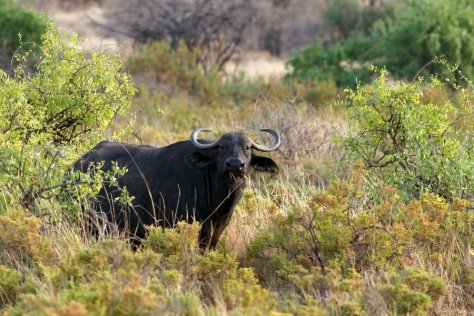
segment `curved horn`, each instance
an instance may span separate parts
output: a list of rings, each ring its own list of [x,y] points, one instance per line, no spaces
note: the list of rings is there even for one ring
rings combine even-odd
[[[273,151],[279,147],[281,143],[281,138],[279,134],[275,130],[268,128],[264,128],[259,131],[266,132],[272,135],[274,139],[274,143],[270,146],[268,147],[261,145],[259,145],[252,141],[252,147],[258,151],[267,152]]]
[[[205,128],[198,128],[194,130],[193,131],[190,137],[190,140],[193,145],[194,146],[199,149],[209,149],[213,147],[217,144],[218,140],[214,141],[216,142],[206,143],[200,143],[197,139],[198,134],[201,132],[212,132],[212,130]]]

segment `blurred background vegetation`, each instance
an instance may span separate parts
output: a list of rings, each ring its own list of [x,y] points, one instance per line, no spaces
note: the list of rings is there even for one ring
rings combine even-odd
[[[474,195],[474,86],[474,4],[468,0],[441,1],[325,0],[222,1],[216,0],[139,0],[25,1],[0,0],[0,125],[0,312],[5,315],[468,315],[474,312]],[[198,224],[180,223],[175,229],[151,229],[143,247],[134,252],[118,232],[97,240],[86,233],[84,222],[88,196],[95,194],[101,178],[72,179],[67,175],[72,162],[103,138],[159,146],[186,139],[195,127],[210,127],[219,132],[244,129],[249,133],[264,125],[280,131],[283,144],[274,155],[282,171],[275,177],[253,176],[216,252],[200,253],[197,246]],[[71,30],[89,38],[85,41]]]

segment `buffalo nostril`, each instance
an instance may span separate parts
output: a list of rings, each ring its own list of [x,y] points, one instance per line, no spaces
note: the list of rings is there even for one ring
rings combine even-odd
[[[243,170],[245,165],[243,161],[239,159],[233,158],[231,158],[226,161],[226,167],[231,170]]]

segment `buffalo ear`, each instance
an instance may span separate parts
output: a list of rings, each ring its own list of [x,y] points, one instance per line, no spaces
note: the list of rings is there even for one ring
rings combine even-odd
[[[199,168],[205,168],[215,160],[210,155],[206,155],[207,151],[198,150],[189,155],[187,158],[189,162],[194,164]]]
[[[257,171],[268,172],[274,173],[278,173],[278,167],[276,163],[270,158],[260,156],[252,155],[251,161],[250,163],[253,168]]]

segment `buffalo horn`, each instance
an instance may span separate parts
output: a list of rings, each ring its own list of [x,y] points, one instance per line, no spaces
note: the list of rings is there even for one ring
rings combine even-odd
[[[252,147],[257,150],[260,151],[264,152],[268,152],[272,151],[276,149],[280,146],[281,142],[281,140],[280,136],[277,132],[272,129],[268,128],[264,128],[259,131],[266,132],[272,135],[274,139],[274,143],[270,146],[268,147],[261,145],[259,145],[252,141]]]
[[[202,132],[212,132],[212,130],[205,128],[196,128],[192,133],[190,137],[190,140],[193,145],[194,146],[199,149],[209,149],[213,147],[217,144],[218,140],[214,141],[216,142],[206,143],[200,143],[197,138],[199,133]]]

